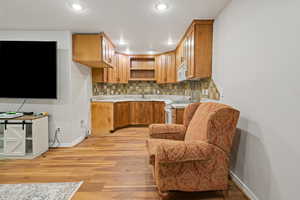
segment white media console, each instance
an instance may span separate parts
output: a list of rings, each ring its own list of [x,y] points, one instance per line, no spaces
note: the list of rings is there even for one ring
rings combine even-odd
[[[23,116],[18,118],[12,119],[0,119],[0,159],[6,158],[23,159],[32,159],[38,156],[47,151],[48,151],[49,145],[48,117],[49,116],[43,115],[39,116]]]

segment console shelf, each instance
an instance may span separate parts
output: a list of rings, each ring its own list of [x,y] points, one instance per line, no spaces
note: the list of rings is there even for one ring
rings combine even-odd
[[[0,119],[0,158],[27,159],[32,159],[40,155],[48,150],[49,146],[48,125],[48,116],[23,116],[23,117],[12,119]]]

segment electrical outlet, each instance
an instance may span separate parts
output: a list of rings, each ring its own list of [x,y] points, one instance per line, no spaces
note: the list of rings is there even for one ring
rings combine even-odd
[[[85,128],[85,121],[83,120],[80,121],[81,127],[81,128]]]

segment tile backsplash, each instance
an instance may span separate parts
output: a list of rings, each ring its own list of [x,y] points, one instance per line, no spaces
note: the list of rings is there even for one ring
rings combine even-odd
[[[93,83],[93,96],[104,95],[128,95],[145,94],[168,95],[180,95],[191,96],[193,100],[199,100],[202,98],[207,98],[216,100],[220,100],[220,95],[218,90],[213,80],[209,78],[210,79],[206,79],[191,81],[186,81],[178,83],[166,84],[158,84],[154,82],[147,82],[131,81],[126,84],[121,84],[99,83]]]

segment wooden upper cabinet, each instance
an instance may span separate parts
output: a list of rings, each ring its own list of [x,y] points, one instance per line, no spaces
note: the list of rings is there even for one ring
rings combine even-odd
[[[167,71],[166,76],[166,82],[169,83],[176,83],[177,81],[177,77],[176,79],[177,75],[176,66],[175,52],[171,52],[166,54],[166,67]]]
[[[96,34],[73,34],[73,60],[82,64],[93,67],[92,74],[93,82],[116,83],[128,83],[128,81],[155,81],[160,84],[177,82],[177,71],[182,64],[187,64],[187,69],[186,76],[188,80],[207,78],[211,77],[212,73],[212,54],[213,32],[213,20],[194,20],[177,46],[175,51],[153,56],[138,55],[132,56],[117,54],[115,52],[115,46],[104,33]]]
[[[155,77],[156,81],[158,84],[165,83],[164,75],[165,76],[163,65],[164,67],[164,59],[163,55],[159,55],[161,56],[157,56],[155,60]]]
[[[120,83],[128,83],[129,78],[130,66],[130,60],[129,56],[118,54],[117,55],[117,82]]]
[[[156,57],[156,82],[160,84],[167,83],[175,83],[176,81],[176,57],[175,52],[169,52],[160,55]]]
[[[95,68],[99,68],[114,67],[115,63],[113,62],[115,54],[115,47],[114,45],[103,32],[98,34],[73,34],[72,41],[73,39],[73,61],[77,62],[90,67]]]
[[[112,63],[116,66],[112,68],[108,68],[94,69],[93,67],[92,74],[92,78],[93,82],[106,83],[128,83],[129,77],[129,70],[130,60],[129,56],[124,55],[120,54],[116,54],[113,58]]]
[[[213,20],[194,20],[187,31],[177,47],[176,52],[176,68],[178,69],[182,63],[186,64],[188,69],[187,74],[187,79],[195,79],[206,78],[211,77],[212,73],[212,55],[213,33]]]
[[[103,34],[102,41],[102,49],[103,61],[109,65],[112,65],[110,66],[115,67],[116,63],[115,56],[115,47],[113,43]]]
[[[98,68],[93,68],[92,71],[92,82],[97,83],[103,83],[108,82],[108,69],[106,68],[102,68],[96,69]]]

